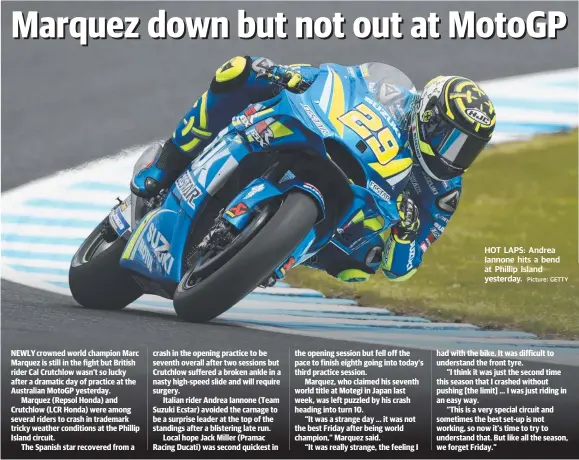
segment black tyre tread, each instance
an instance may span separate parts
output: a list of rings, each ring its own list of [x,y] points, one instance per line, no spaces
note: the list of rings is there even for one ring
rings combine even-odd
[[[78,260],[86,243],[94,238],[100,230],[98,226],[83,243],[73,258],[69,272],[69,283],[73,298],[82,306],[86,308],[106,310],[120,310],[139,298],[143,294],[142,290],[127,270],[120,267],[119,262],[126,243],[121,237],[102,253],[85,263],[79,264]]]
[[[318,207],[312,198],[302,192],[291,192],[276,213],[255,237],[222,267],[198,285],[184,291],[180,282],[173,299],[175,311],[179,317],[189,322],[206,322],[219,316],[245,297],[282,262],[286,259],[307,234],[315,224],[318,216]]]

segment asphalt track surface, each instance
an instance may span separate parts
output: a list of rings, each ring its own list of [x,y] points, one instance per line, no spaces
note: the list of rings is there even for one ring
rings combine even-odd
[[[281,63],[306,62],[336,62],[351,64],[369,61],[384,61],[403,69],[419,87],[433,76],[441,74],[462,74],[480,80],[577,66],[577,4],[568,2],[468,3],[468,8],[490,17],[500,10],[508,16],[523,15],[536,10],[558,10],[567,12],[570,24],[557,40],[411,40],[294,40],[156,40],[145,37],[146,22],[161,6],[156,3],[20,3],[2,2],[2,187],[3,191],[63,169],[118,152],[121,148],[169,136],[181,116],[208,85],[215,69],[232,56],[240,54],[263,55]],[[291,346],[330,348],[347,345],[335,341],[272,333],[228,326],[187,324],[173,317],[133,311],[103,312],[82,309],[70,298],[2,281],[2,314],[3,376],[7,370],[6,352],[11,348],[92,348],[103,349],[124,347],[158,349],[172,348],[257,349],[261,347],[286,357]],[[143,19],[141,40],[117,41],[111,39],[90,42],[88,47],[81,47],[76,40],[11,40],[11,10],[25,7],[48,16],[139,16]],[[328,3],[278,4],[262,2],[242,4],[251,16],[272,15],[283,10],[290,19],[295,15],[329,16],[335,11],[341,11],[346,17],[387,15],[396,10],[405,18],[439,12],[444,19],[446,10],[459,8],[464,3]],[[168,3],[162,5],[170,16],[229,16],[234,20],[239,3]],[[573,369],[566,374],[572,379]]]

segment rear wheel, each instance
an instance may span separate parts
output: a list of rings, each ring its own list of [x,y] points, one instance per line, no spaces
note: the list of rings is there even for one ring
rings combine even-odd
[[[69,284],[74,299],[82,306],[88,308],[107,310],[117,310],[125,307],[140,297],[143,293],[140,287],[131,276],[130,272],[120,267],[119,262],[126,243],[125,239],[119,238],[109,243],[103,237],[101,229],[106,220],[96,228],[82,244],[72,259],[69,271]]]
[[[254,289],[282,263],[315,225],[318,215],[318,208],[313,199],[301,192],[290,192],[280,206],[270,203],[259,211],[244,231],[232,238],[228,238],[217,253],[206,252],[201,256],[194,253],[192,264],[181,280],[174,295],[174,308],[179,317],[192,322],[201,322],[208,321],[218,316],[230,308]]]

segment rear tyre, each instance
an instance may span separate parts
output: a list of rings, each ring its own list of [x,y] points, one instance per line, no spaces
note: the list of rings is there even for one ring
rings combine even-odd
[[[268,222],[260,227],[245,245],[224,262],[222,266],[205,278],[193,285],[190,280],[194,268],[189,269],[184,275],[175,292],[173,301],[175,310],[179,317],[189,322],[205,322],[217,317],[237,303],[254,289],[282,263],[315,225],[318,217],[318,208],[313,199],[301,192],[291,192]],[[260,219],[258,214],[254,219]]]
[[[102,223],[87,238],[82,244],[72,259],[69,271],[69,284],[73,297],[81,306],[92,309],[111,310],[120,310],[137,299],[143,294],[142,290],[132,277],[129,271],[120,267],[119,262],[126,243],[124,239],[118,238],[110,244],[105,241],[101,233]]]

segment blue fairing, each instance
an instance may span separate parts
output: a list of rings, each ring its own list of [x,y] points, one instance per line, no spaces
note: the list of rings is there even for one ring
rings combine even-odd
[[[399,219],[395,201],[407,181],[412,160],[403,131],[383,108],[375,102],[362,78],[353,69],[331,64],[323,66],[312,86],[304,94],[294,94],[283,91],[273,99],[250,106],[233,120],[175,182],[161,207],[147,214],[133,231],[121,260],[121,265],[156,281],[178,283],[184,274],[183,255],[188,236],[211,196],[216,194],[245,157],[263,151],[308,149],[327,159],[326,139],[332,139],[341,144],[358,162],[366,177],[366,187],[350,184],[354,198],[349,208],[339,220],[338,228],[346,224],[362,210],[366,219],[377,217],[383,224],[379,232],[387,229]],[[288,172],[280,182],[274,183],[262,177],[249,183],[226,207],[224,217],[241,231],[251,219],[252,212],[259,204],[297,189],[309,194],[319,206],[321,221],[324,217],[327,197],[323,197],[317,188]],[[333,232],[317,235],[315,227],[290,256],[276,271],[279,277],[285,276],[286,269],[303,262],[330,241]],[[347,252],[356,248],[341,248]]]

